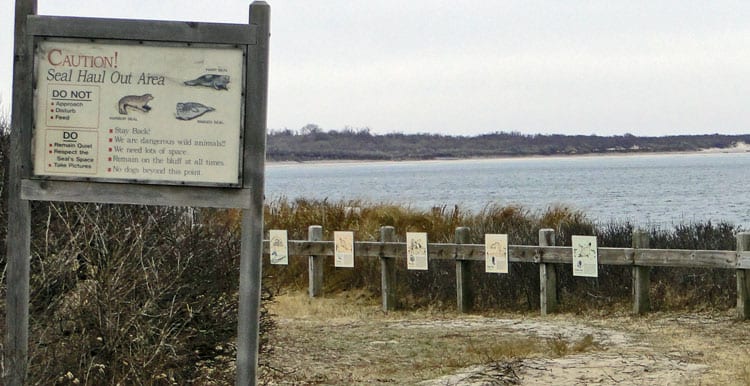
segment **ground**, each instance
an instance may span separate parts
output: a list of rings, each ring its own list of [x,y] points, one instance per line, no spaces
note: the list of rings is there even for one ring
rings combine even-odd
[[[574,315],[565,313],[542,317],[536,313],[482,313],[463,315],[443,310],[381,312],[377,298],[357,292],[310,300],[303,292],[280,295],[272,308],[279,326],[272,336],[274,354],[266,358],[273,369],[273,384],[460,385],[571,385],[575,384],[620,385],[679,385],[750,384],[750,323],[735,321],[732,311],[710,313],[658,312],[636,318],[625,310]]]

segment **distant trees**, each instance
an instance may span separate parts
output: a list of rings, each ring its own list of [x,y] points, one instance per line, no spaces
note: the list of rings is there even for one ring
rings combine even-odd
[[[279,161],[286,160],[298,161],[351,159],[356,160],[393,160],[514,156],[644,152],[693,151],[708,148],[728,148],[739,142],[750,143],[750,135],[689,135],[658,137],[638,137],[628,133],[616,136],[540,134],[523,134],[519,132],[497,132],[474,136],[455,136],[422,133],[418,134],[391,133],[381,135],[372,133],[369,127],[360,128],[346,127],[341,130],[326,130],[315,124],[308,124],[297,131],[288,129],[270,131],[267,141],[267,159]]]

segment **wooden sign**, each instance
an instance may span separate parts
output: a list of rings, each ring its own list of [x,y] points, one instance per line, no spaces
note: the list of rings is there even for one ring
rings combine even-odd
[[[238,186],[240,179],[242,143],[244,50],[230,46],[197,47],[151,44],[118,44],[107,42],[44,40],[35,49],[36,86],[34,93],[35,127],[33,149],[34,175],[38,177],[178,184],[223,184]]]
[[[256,385],[263,236],[263,213],[270,7],[264,0],[251,3],[248,24],[239,24],[87,18],[36,15],[37,0],[15,0],[14,73],[7,193],[8,206],[7,269],[8,274],[4,382],[11,385],[25,384],[28,360],[30,222],[30,201],[93,202],[97,203],[242,208],[237,338],[236,385]]]

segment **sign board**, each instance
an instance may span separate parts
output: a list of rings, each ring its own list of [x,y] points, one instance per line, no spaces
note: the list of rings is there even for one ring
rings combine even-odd
[[[353,232],[347,231],[335,231],[334,233],[335,267],[354,268],[354,237]]]
[[[288,245],[287,230],[269,230],[270,256],[270,263],[273,265],[288,265]]]
[[[572,238],[573,264],[573,276],[598,277],[598,264],[597,241],[596,236],[574,236]]]
[[[412,270],[428,270],[427,233],[419,232],[406,232],[407,256],[407,269]]]
[[[490,273],[508,273],[508,234],[485,234],[485,272]]]
[[[7,184],[9,216],[7,248],[8,273],[6,322],[9,327],[4,348],[6,384],[25,384],[28,360],[29,286],[28,269],[30,250],[30,201],[95,202],[100,203],[242,208],[237,338],[236,385],[256,384],[263,233],[263,198],[267,101],[270,6],[263,0],[251,3],[248,24],[82,18],[36,15],[36,0],[15,0],[13,112]]]
[[[244,49],[226,46],[199,47],[175,44],[167,46],[157,45],[110,43],[105,40],[89,41],[43,40],[36,45],[34,54],[35,66],[33,162],[33,176],[54,179],[76,179],[167,184],[240,186],[243,123]]]

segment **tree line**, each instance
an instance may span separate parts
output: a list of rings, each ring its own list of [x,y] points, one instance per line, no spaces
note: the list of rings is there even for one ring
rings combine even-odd
[[[642,137],[629,134],[610,136],[587,135],[525,134],[517,132],[498,132],[473,136],[455,136],[439,134],[405,134],[401,133],[373,134],[369,128],[345,128],[341,130],[325,130],[314,124],[309,124],[298,130],[287,129],[270,131],[267,138],[267,159],[274,161],[353,160],[408,160],[546,155],[567,155],[609,153],[694,151],[711,148],[728,149],[740,143],[750,143],[750,135],[724,135],[720,134],[663,136],[659,137]]]

